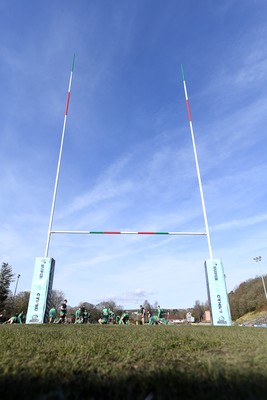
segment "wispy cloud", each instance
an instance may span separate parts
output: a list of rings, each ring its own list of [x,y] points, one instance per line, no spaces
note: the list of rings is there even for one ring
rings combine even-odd
[[[257,215],[252,217],[239,220],[234,220],[221,224],[212,227],[213,232],[214,231],[231,230],[241,229],[242,228],[260,224],[265,222],[266,220],[267,222],[267,214],[263,214],[261,215]]]

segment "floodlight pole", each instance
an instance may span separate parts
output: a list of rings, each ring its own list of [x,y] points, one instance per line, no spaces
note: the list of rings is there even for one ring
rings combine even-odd
[[[264,279],[262,274],[261,272],[261,277],[263,286],[266,299],[267,301],[267,293]],[[254,261],[259,262],[261,261],[262,257],[260,256],[253,258]]]
[[[11,318],[12,316],[12,315],[14,307],[14,303],[17,291],[17,290],[19,279],[21,275],[19,274],[17,274],[16,283],[14,292],[12,302],[10,313],[11,313]]]
[[[63,127],[62,132],[60,149],[57,168],[55,183],[53,197],[51,211],[49,225],[47,239],[45,253],[45,257],[48,257],[49,248],[50,242],[51,232],[53,220],[56,198],[60,169],[62,154],[63,147],[64,141],[66,124],[68,112],[70,96],[72,80],[73,73],[74,69],[75,55],[74,53],[72,64],[72,67],[70,75],[68,91],[66,103],[65,113]]]
[[[17,274],[16,284],[14,292],[13,298],[15,298],[17,290],[19,279],[21,275],[19,274]]]
[[[213,259],[213,255],[211,245],[209,229],[207,216],[205,204],[203,191],[201,178],[198,160],[195,141],[191,115],[189,101],[187,93],[186,84],[184,76],[183,64],[181,66],[183,83],[187,109],[189,122],[193,147],[194,154],[197,173],[198,180],[201,199],[203,213],[204,219],[207,238],[209,253],[210,259]]]

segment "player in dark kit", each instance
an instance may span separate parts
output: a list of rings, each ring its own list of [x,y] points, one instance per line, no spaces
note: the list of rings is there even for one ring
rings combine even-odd
[[[60,312],[60,316],[59,323],[65,323],[66,316],[67,312],[67,300],[65,299],[61,305]]]

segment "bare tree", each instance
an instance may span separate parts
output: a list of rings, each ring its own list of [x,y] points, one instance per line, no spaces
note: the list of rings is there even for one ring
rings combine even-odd
[[[51,306],[55,306],[55,307],[58,311],[60,307],[62,302],[64,301],[65,297],[65,295],[63,291],[57,290],[52,290],[52,293],[50,298],[50,302],[49,302]]]
[[[192,310],[192,315],[195,319],[195,322],[201,322],[203,318],[205,311],[205,306],[202,302],[202,305],[198,299],[197,301],[196,299],[195,304]]]
[[[28,306],[30,294],[30,291],[22,291],[24,292],[19,292],[15,297],[14,302],[13,309],[15,313],[19,313],[23,311],[25,315],[27,312]]]

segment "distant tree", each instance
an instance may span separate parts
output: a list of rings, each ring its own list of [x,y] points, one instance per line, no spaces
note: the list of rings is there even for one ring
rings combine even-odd
[[[156,300],[153,305],[153,309],[156,310],[159,304],[157,300]]]
[[[18,295],[15,296],[13,305],[13,309],[14,313],[19,313],[23,311],[26,315],[27,312],[30,294],[30,291],[21,291],[23,292],[19,292]]]
[[[143,304],[143,306],[145,309],[145,310],[150,312],[150,314],[153,308],[149,302],[147,301],[149,300],[145,300]]]
[[[14,280],[14,275],[15,275],[12,271],[12,266],[7,263],[3,262],[3,263],[0,270],[0,311],[4,309],[5,307],[6,302],[10,294],[10,290],[9,290],[11,282],[15,281]]]
[[[242,283],[232,291],[228,295],[229,300],[232,319],[235,320],[241,317],[245,314],[249,312],[259,311],[263,310],[267,308],[267,303],[264,291],[262,279],[261,277],[256,277],[256,278],[248,280]],[[266,276],[263,276],[263,279],[266,279]]]
[[[197,301],[196,299],[195,304],[192,310],[192,315],[195,319],[195,322],[201,322],[203,318],[205,311],[205,306],[202,302],[202,305],[198,299]]]
[[[86,309],[88,310],[93,307],[96,307],[92,304],[87,302],[80,302],[78,306],[78,307],[82,307],[82,306]]]
[[[102,312],[102,309],[96,307],[94,304],[86,302],[80,302],[78,307],[84,306],[90,314],[90,318],[89,322],[97,322],[101,316]]]
[[[58,290],[54,289],[56,290],[52,290],[52,291],[49,303],[51,307],[52,306],[55,306],[57,310],[59,310],[62,302],[64,301],[65,297],[65,295],[63,291]]]
[[[186,314],[188,310],[182,309],[170,309],[166,311],[169,312],[173,317],[174,315],[174,319],[181,319],[179,320],[185,319]]]
[[[177,317],[175,318],[182,320],[186,318],[186,316],[187,310],[181,309],[182,310],[177,310],[176,313]]]
[[[118,305],[112,300],[107,300],[109,301],[104,301],[96,305],[96,308],[101,311],[102,311],[103,308],[107,307],[114,311],[115,314],[122,311],[122,306]]]
[[[239,305],[237,299],[236,300],[234,291],[231,291],[228,295],[229,302],[230,306],[231,316],[233,320],[235,320],[239,318]]]

